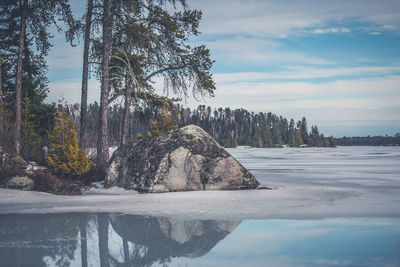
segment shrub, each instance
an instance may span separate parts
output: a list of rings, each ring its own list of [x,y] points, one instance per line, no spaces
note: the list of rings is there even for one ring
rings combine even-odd
[[[33,180],[35,184],[33,190],[47,192],[53,192],[61,190],[64,186],[64,182],[60,179],[54,175],[46,171],[37,170],[32,173],[32,174],[28,176]]]

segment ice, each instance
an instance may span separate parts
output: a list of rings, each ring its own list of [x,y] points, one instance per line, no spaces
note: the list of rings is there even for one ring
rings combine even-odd
[[[229,152],[254,174],[262,185],[275,188],[275,190],[209,191],[164,193],[154,194],[138,194],[137,192],[115,187],[109,189],[93,188],[80,196],[58,196],[45,193],[0,189],[0,213],[50,213],[73,212],[118,212],[122,213],[172,217],[187,219],[228,219],[233,220],[278,218],[287,219],[302,219],[336,217],[400,217],[400,147],[340,147],[335,149],[319,148],[307,148],[259,149],[243,147],[235,149],[229,149]]]

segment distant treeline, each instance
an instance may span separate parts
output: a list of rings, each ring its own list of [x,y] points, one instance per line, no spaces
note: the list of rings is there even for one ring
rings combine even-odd
[[[400,133],[398,133],[393,136],[377,136],[355,137],[346,137],[346,136],[339,138],[335,138],[336,142],[337,145],[342,146],[387,146],[400,145]]]
[[[255,113],[242,109],[231,110],[230,108],[223,108],[213,109],[209,106],[201,105],[194,109],[184,108],[178,105],[174,105],[168,112],[173,118],[179,127],[191,124],[197,125],[201,127],[211,135],[224,147],[235,147],[239,145],[243,145],[257,147],[279,147],[283,145],[294,147],[304,146],[335,147],[335,141],[333,137],[326,137],[320,133],[317,126],[312,126],[310,131],[308,131],[307,121],[304,117],[300,120],[296,122],[292,119],[289,120],[271,113]],[[154,102],[150,107],[137,106],[131,110],[130,114],[128,131],[131,139],[135,138],[139,135],[146,135],[151,129],[150,121],[159,119],[161,113],[166,111],[161,105],[154,105]],[[121,135],[124,109],[119,105],[115,105],[109,108],[109,128],[110,142],[115,145],[119,144]],[[87,123],[90,136],[95,137],[97,132],[98,114],[99,105],[95,103],[88,106],[88,110],[89,114]],[[77,127],[79,127],[79,105],[70,106],[70,112],[72,117],[76,122]],[[96,138],[89,138],[92,143],[86,145],[89,147],[94,147]]]

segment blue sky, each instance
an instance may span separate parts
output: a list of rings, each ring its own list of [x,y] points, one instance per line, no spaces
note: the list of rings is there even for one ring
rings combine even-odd
[[[315,124],[327,135],[339,136],[388,134],[392,135],[400,131],[400,0],[378,1],[362,0],[308,1],[268,0],[270,1],[210,0],[188,1],[189,7],[203,10],[203,19],[200,25],[201,35],[192,40],[193,44],[206,44],[211,50],[211,55],[215,62],[213,70],[217,88],[215,97],[197,102],[190,98],[185,102],[192,107],[202,104],[218,107],[245,108],[252,111],[273,112],[279,115],[297,120],[306,115],[310,125]],[[70,103],[79,102],[82,54],[82,46],[73,48],[64,43],[64,36],[55,35],[55,44],[49,56],[50,102],[63,97]],[[89,101],[99,100],[99,83],[93,78],[90,83]],[[75,13],[83,12],[84,8],[81,1],[72,1]],[[156,79],[157,86],[161,88],[161,80]]]

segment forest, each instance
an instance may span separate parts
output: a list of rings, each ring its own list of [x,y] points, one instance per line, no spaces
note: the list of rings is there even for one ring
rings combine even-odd
[[[400,133],[398,133],[393,136],[371,136],[359,137],[361,136],[355,137],[346,137],[346,136],[339,138],[335,138],[336,144],[342,146],[393,146],[400,145]]]
[[[199,126],[205,130],[224,147],[248,146],[257,147],[281,147],[285,145],[293,147],[305,146],[334,147],[336,142],[333,137],[326,137],[321,133],[316,125],[311,127],[309,132],[306,117],[296,122],[271,113],[258,113],[250,112],[244,109],[237,109],[223,108],[213,109],[209,106],[200,105],[195,109],[186,108],[178,104],[174,104],[169,98],[148,98],[147,101],[142,101],[135,106],[129,114],[128,135],[130,140],[152,135],[156,128],[167,129],[168,127],[175,128],[191,124]],[[109,111],[109,125],[108,134],[110,138],[110,144],[117,145],[121,142],[121,133],[123,126],[123,108],[119,105],[113,105]],[[88,105],[88,135],[95,135],[98,127],[96,115],[100,106],[96,103]],[[79,104],[69,106],[71,116],[75,121],[79,132]],[[92,148],[95,144],[89,142],[85,145]]]

